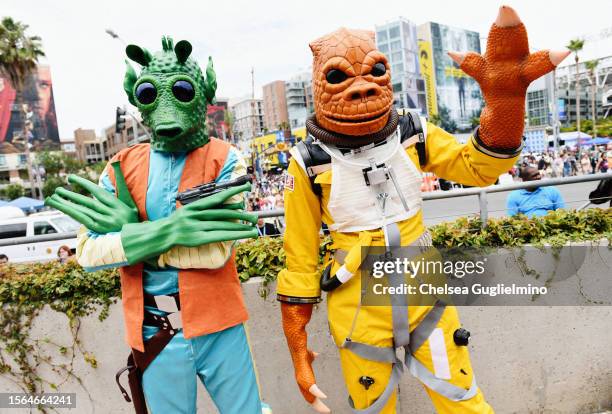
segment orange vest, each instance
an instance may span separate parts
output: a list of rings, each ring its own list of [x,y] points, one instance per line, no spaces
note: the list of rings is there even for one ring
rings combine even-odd
[[[220,269],[180,269],[178,275],[182,322],[185,338],[189,338],[220,331],[246,321],[248,317],[241,290],[233,255]],[[126,340],[130,347],[144,352],[142,329],[144,313],[143,284],[143,263],[119,268],[121,280],[122,299],[126,332]],[[230,148],[230,144],[212,137],[209,143],[190,152],[187,157],[179,186],[179,192],[203,183],[214,180],[221,171]],[[146,201],[149,167],[150,144],[139,144],[119,152],[110,162],[119,160],[129,191],[137,206],[141,221],[147,221]],[[111,183],[115,183],[113,168],[107,168]],[[177,201],[177,209],[182,206]]]

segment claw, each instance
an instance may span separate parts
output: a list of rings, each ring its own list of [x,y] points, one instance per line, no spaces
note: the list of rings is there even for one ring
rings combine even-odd
[[[461,65],[465,59],[466,55],[466,53],[457,52],[449,51],[448,54],[455,63],[457,63],[457,65],[461,66]]]
[[[315,397],[320,398],[326,399],[327,398],[326,394],[324,394],[316,384],[314,384],[309,388],[309,392],[315,396]]]
[[[318,398],[316,398],[314,402],[311,405],[314,410],[319,413],[323,414],[327,414],[331,413],[331,410]]]
[[[520,24],[521,20],[515,10],[508,6],[504,5],[500,7],[498,15],[494,24],[499,27],[507,27],[516,26]]]
[[[553,65],[558,66],[566,57],[570,55],[571,51],[567,50],[563,50],[565,51],[549,51],[549,56],[550,60]]]

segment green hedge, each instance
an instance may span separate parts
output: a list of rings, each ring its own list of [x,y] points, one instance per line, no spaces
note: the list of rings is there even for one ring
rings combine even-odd
[[[612,228],[612,209],[590,209],[582,211],[558,210],[540,218],[529,219],[523,216],[508,218],[490,219],[485,229],[481,229],[481,221],[475,217],[461,218],[453,222],[439,224],[429,228],[435,245],[447,247],[460,246],[486,246],[497,247],[547,243],[558,245],[571,241],[595,240],[605,238],[610,239]],[[77,316],[87,312],[93,305],[106,303],[119,296],[120,288],[116,270],[106,270],[93,273],[88,273],[75,263],[63,265],[52,262],[0,267],[0,303],[50,303],[59,310]],[[281,238],[263,238],[239,243],[236,250],[236,261],[240,279],[245,281],[253,277],[263,277],[266,282],[272,281],[284,266],[285,256]]]

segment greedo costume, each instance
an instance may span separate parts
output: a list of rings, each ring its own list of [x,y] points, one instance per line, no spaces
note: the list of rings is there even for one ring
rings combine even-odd
[[[277,294],[281,307],[284,328],[299,388],[306,400],[319,412],[329,412],[321,400],[325,396],[316,384],[312,363],[316,355],[308,349],[306,327],[310,319],[313,305],[321,300],[321,288],[328,290],[327,307],[330,331],[338,348],[350,404],[354,413],[394,413],[396,404],[396,386],[405,365],[424,385],[437,411],[441,413],[494,413],[477,385],[466,346],[469,333],[461,327],[456,309],[440,300],[428,306],[409,306],[407,296],[391,295],[390,306],[366,306],[361,302],[362,280],[359,274],[361,247],[384,245],[391,256],[398,246],[413,246],[426,251],[432,242],[422,222],[421,172],[432,172],[440,177],[472,186],[488,186],[513,165],[521,151],[525,93],[529,82],[555,68],[546,51],[529,55],[526,30],[517,18],[512,25],[493,24],[484,57],[470,52],[459,67],[479,81],[487,104],[482,113],[481,125],[466,144],[459,144],[453,136],[414,113],[394,110],[389,65],[385,56],[375,48],[374,34],[366,31],[341,29],[310,43],[313,54],[313,84],[315,116],[307,122],[308,138],[293,149],[285,191],[286,229],[284,243],[287,267],[278,276]],[[319,230],[323,222],[331,229],[333,257],[321,280],[318,268]],[[406,280],[406,275],[387,274],[389,286],[394,286]],[[396,349],[405,348],[405,361],[398,360]],[[500,15],[514,13],[510,8],[502,8]]]
[[[137,413],[147,412],[147,407],[154,413],[195,413],[197,376],[222,414],[270,413],[269,408],[261,402],[244,324],[248,317],[244,303],[234,261],[233,240],[256,236],[255,216],[242,212],[242,192],[251,188],[249,183],[182,206],[176,199],[178,193],[206,182],[223,182],[245,175],[246,168],[239,152],[226,142],[208,137],[206,126],[206,106],[214,101],[216,82],[211,59],[204,76],[196,62],[190,58],[191,46],[186,40],[174,44],[168,36],[162,39],[163,50],[154,55],[136,45],[129,45],[126,50],[128,57],[143,66],[139,76],[128,63],[124,84],[130,102],[138,107],[144,122],[152,131],[151,144],[139,144],[121,151],[109,163],[100,178],[99,187],[77,177],[69,177],[71,182],[81,184],[96,197],[88,198],[60,188],[46,203],[63,211],[89,227],[78,234],[77,256],[80,264],[89,270],[119,266],[127,341],[132,349],[128,362],[131,394]],[[128,394],[120,384],[123,395],[129,400]]]

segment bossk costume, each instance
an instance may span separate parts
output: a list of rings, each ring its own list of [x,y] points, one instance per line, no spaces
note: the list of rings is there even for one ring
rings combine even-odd
[[[317,355],[307,348],[306,324],[310,321],[313,305],[321,301],[321,290],[327,290],[327,308],[330,331],[338,348],[350,405],[354,413],[395,413],[396,387],[405,366],[424,386],[438,412],[451,414],[494,413],[476,382],[466,346],[469,334],[460,324],[456,308],[439,299],[427,306],[408,306],[407,296],[395,295],[389,299],[392,306],[366,306],[361,301],[362,280],[360,276],[361,248],[384,245],[387,250],[399,246],[431,246],[431,240],[423,224],[421,190],[422,172],[431,172],[440,177],[471,186],[493,185],[499,175],[511,168],[521,151],[526,88],[530,82],[553,69],[567,53],[546,51],[530,54],[525,28],[511,8],[503,7],[489,34],[486,54],[451,54],[460,68],[479,82],[486,102],[478,127],[466,144],[459,144],[453,136],[412,112],[399,111],[394,108],[389,65],[385,56],[375,48],[374,34],[367,31],[340,29],[311,43],[313,58],[313,88],[315,114],[307,123],[307,138],[293,148],[285,188],[286,231],[285,235],[286,267],[278,276],[277,297],[281,304],[283,325],[301,393],[317,412],[330,412],[321,399],[326,397],[316,383],[312,363]],[[318,270],[319,230],[323,222],[331,231],[333,257],[322,278]],[[390,286],[406,279],[403,275],[388,275]],[[398,359],[397,348],[405,348],[405,361]]]
[[[261,403],[251,354],[244,325],[247,315],[235,266],[233,245],[235,240],[257,236],[255,215],[244,213],[242,193],[251,187],[247,183],[185,205],[177,201],[177,194],[204,183],[214,186],[245,175],[246,167],[238,151],[226,142],[208,137],[206,126],[206,107],[215,100],[216,80],[211,59],[204,76],[195,60],[189,58],[192,48],[189,42],[181,41],[174,45],[170,38],[163,37],[163,51],[153,55],[143,48],[131,44],[126,50],[128,57],[142,66],[139,76],[129,63],[123,84],[130,102],[138,108],[146,125],[153,131],[151,143],[136,145],[121,151],[107,165],[97,186],[79,177],[71,176],[69,182],[81,185],[96,198],[86,197],[61,188],[47,200],[47,204],[65,212],[87,226],[78,236],[77,256],[80,264],[91,271],[109,267],[119,267],[127,342],[132,349],[127,366],[131,395],[137,413],[147,413],[147,406],[154,413],[195,413],[197,377],[202,381],[221,414],[270,413],[269,408]],[[130,396],[120,383],[121,370],[116,379],[127,401]]]

